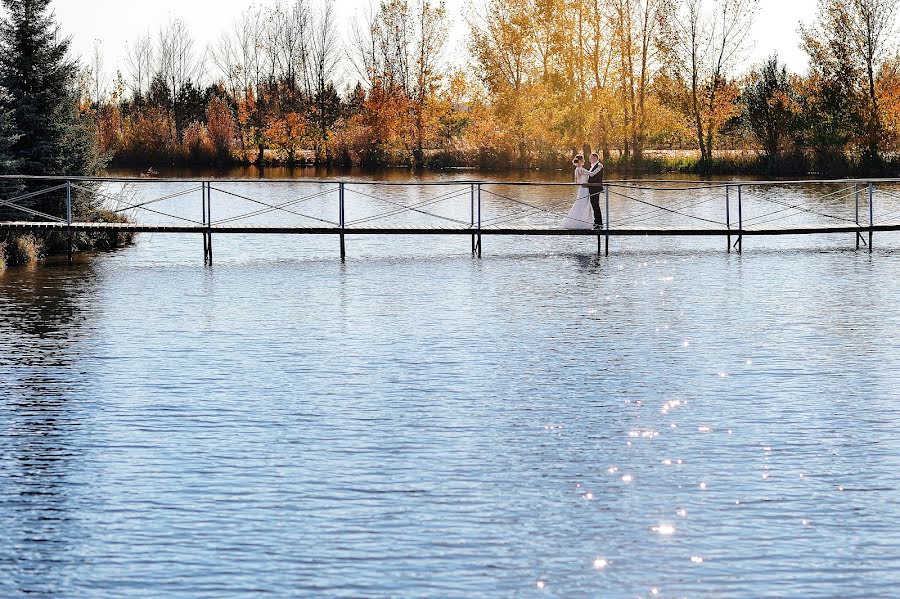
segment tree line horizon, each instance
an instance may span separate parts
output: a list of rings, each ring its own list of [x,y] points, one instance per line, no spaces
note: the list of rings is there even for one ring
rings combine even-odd
[[[99,148],[111,163],[145,168],[173,165],[331,165],[510,168],[563,167],[576,152],[597,150],[612,168],[711,172],[819,173],[836,175],[897,173],[900,162],[900,49],[894,41],[898,0],[819,0],[816,14],[800,26],[801,46],[810,60],[807,73],[793,73],[775,56],[744,69],[759,0],[474,0],[466,16],[468,65],[454,68],[446,61],[450,20],[441,0],[383,0],[355,20],[342,41],[332,0],[276,0],[244,10],[214,44],[202,50],[185,23],[177,18],[129,46],[124,68],[107,91],[102,81],[103,59],[98,46],[81,69],[78,83],[81,110],[95,118]],[[352,67],[356,84],[342,83],[342,61]]]

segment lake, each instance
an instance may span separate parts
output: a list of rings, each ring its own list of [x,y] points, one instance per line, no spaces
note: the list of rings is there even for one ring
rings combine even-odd
[[[145,234],[124,250],[0,273],[0,561],[0,597],[234,597],[261,594],[282,597],[891,597],[900,581],[900,234],[876,234],[874,252],[856,251],[854,235],[744,239],[743,254],[727,253],[724,238],[614,238],[609,258],[598,257],[595,238],[485,238],[483,259],[474,259],[468,237],[348,237],[347,263],[339,262],[336,237],[214,235],[215,265],[205,269],[199,237]],[[249,223],[301,223],[337,217],[330,184],[224,182],[215,184],[213,218],[236,217],[268,204],[329,191],[290,209],[253,215]],[[470,219],[469,186],[407,188],[358,184],[348,197],[348,221],[374,217],[402,206],[425,204],[424,212],[376,218],[378,225]],[[855,217],[847,185],[749,189],[743,218],[791,223]],[[612,220],[683,226],[723,218],[724,199],[719,190],[633,192],[611,199]],[[518,188],[512,175],[483,195],[483,219],[550,227],[571,202],[572,188]],[[192,183],[108,184],[111,202],[134,204],[191,189]],[[200,217],[199,191],[152,205],[175,219]],[[900,209],[890,185],[877,202],[876,222]],[[424,178],[470,179],[468,172]],[[171,218],[137,211],[136,220]],[[659,212],[633,198],[676,210]],[[765,215],[801,203],[804,210]]]

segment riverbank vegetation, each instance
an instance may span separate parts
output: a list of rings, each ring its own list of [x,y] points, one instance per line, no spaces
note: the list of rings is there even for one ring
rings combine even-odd
[[[79,84],[80,64],[68,56],[69,41],[60,36],[47,0],[3,0],[4,15],[0,23],[0,173],[22,175],[96,175],[106,163],[97,138],[97,123],[93,112],[82,107]],[[41,192],[52,185],[21,179],[2,179],[0,183],[0,220],[22,220],[28,217],[19,207],[58,216],[66,215],[65,190]],[[0,267],[35,261],[43,256],[67,252],[68,238],[58,233],[38,234],[0,233]],[[112,215],[102,211],[99,198],[85,185],[72,195],[73,216],[79,220],[109,220]],[[93,249],[120,242],[105,236],[79,235],[74,240],[76,249]],[[32,198],[15,200],[28,194],[35,194]]]
[[[809,58],[808,73],[791,73],[775,56],[748,69],[743,66],[758,0],[477,0],[467,17],[466,67],[451,67],[448,39],[449,19],[440,0],[384,0],[354,22],[349,35],[339,29],[332,0],[290,0],[246,9],[212,47],[201,49],[184,23],[176,19],[156,33],[148,33],[129,48],[127,64],[111,83],[105,79],[99,46],[81,75],[82,105],[97,119],[100,147],[118,164],[146,167],[174,164],[304,164],[504,168],[557,167],[586,146],[600,150],[612,168],[664,171],[788,174],[896,174],[900,142],[900,59],[893,41],[897,0],[819,0],[818,13],[801,27],[802,46]]]

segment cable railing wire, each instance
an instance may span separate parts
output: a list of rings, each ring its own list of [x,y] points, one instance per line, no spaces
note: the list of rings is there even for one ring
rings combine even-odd
[[[71,187],[77,189],[103,197],[111,201],[118,202],[123,205],[128,209],[139,209],[162,216],[202,226],[204,223],[189,218],[178,216],[155,210],[150,208],[144,207],[137,208],[136,206],[124,201],[120,198],[113,196],[72,183]]]
[[[219,225],[255,217],[277,211],[281,211],[299,216],[305,218],[333,225],[339,224],[329,220],[311,216],[297,211],[290,210],[285,206],[290,206],[307,201],[333,193],[336,189],[331,189],[323,190],[313,194],[299,198],[294,199],[277,205],[269,204],[260,200],[215,187],[210,187],[211,190],[217,191],[233,197],[258,204],[267,207],[252,212],[221,219],[211,224],[215,225]]]
[[[202,186],[200,187],[195,187],[179,192],[171,194],[136,204],[135,204],[133,208],[118,208],[112,211],[115,213],[119,213],[127,210],[143,208],[145,206],[180,197],[202,190]]]
[[[787,206],[764,214],[742,219],[745,226],[752,221],[756,221],[760,219],[764,219],[770,216],[789,211],[806,212],[808,211],[801,207],[807,202],[805,202],[791,206]],[[782,219],[771,219],[755,223],[751,226],[757,226],[771,222],[774,222]],[[852,190],[851,192],[839,197],[838,199],[844,199],[853,196],[854,192]]]
[[[622,214],[619,220],[607,218],[610,225],[620,228],[632,227],[666,214],[722,227],[728,224],[710,215],[710,210],[694,210],[705,216],[685,212],[724,198],[716,190],[744,186],[743,201],[744,218],[729,225],[750,231],[789,230],[800,215],[805,214],[850,224],[858,224],[854,218],[845,218],[846,200],[861,192],[868,194],[862,184],[871,180],[837,180],[833,181],[759,182],[726,182],[703,185],[687,182],[683,185],[667,187],[666,182],[662,186],[610,183],[608,193],[623,201],[617,205],[630,204],[646,206],[648,210],[629,215],[629,210],[612,209]],[[548,207],[534,204],[485,187],[550,186],[580,187],[577,183],[505,182],[480,182],[481,193],[496,200],[487,205],[496,214],[490,218],[481,218],[479,224],[482,229],[506,228],[509,223],[528,220],[518,225],[524,229],[547,226],[548,219],[565,217],[554,199],[548,200]],[[467,228],[475,227],[466,214],[465,220],[423,209],[441,202],[451,201],[469,195],[472,183],[465,181],[404,182],[408,187],[450,185],[450,190],[420,201],[406,204],[358,189],[365,186],[378,185],[386,182],[364,182],[342,183],[346,192],[394,207],[383,213],[364,216],[343,225],[355,226],[408,213],[416,213]],[[66,181],[73,188],[117,203],[113,213],[142,210],[163,217],[202,226],[211,226],[208,223],[150,208],[154,204],[196,193],[205,186],[194,186],[173,193],[134,203],[137,193],[126,193],[127,185],[118,192],[105,190],[99,183],[113,181],[130,182],[121,179],[64,177],[60,178],[25,178],[37,180]],[[220,187],[208,186],[211,191],[258,204],[262,209],[220,219],[210,224],[222,225],[278,211],[337,227],[340,223],[290,209],[294,205],[331,194],[341,188],[329,188],[281,203],[270,203]],[[68,186],[64,183],[4,200],[0,198],[0,206],[52,222],[61,223],[67,220],[20,204],[27,200],[64,189]],[[872,220],[872,225],[885,223],[900,212],[892,200],[900,200],[900,193],[894,185],[900,180],[879,180],[893,184],[877,188],[877,199],[886,199],[880,206],[887,209]],[[672,206],[661,205],[659,198],[668,199],[666,195],[652,196],[656,192],[683,192],[690,197]],[[812,184],[840,186],[829,193],[815,194]],[[752,215],[747,214],[767,207],[763,203],[771,204],[775,209]],[[459,203],[454,203],[451,213],[459,215]],[[139,179],[141,183],[158,183],[158,179]],[[502,208],[505,201],[522,208]],[[801,196],[803,201],[791,201],[790,195]],[[802,189],[789,189],[793,185],[803,185]],[[593,222],[577,220],[589,227]],[[223,180],[227,184],[238,180]],[[288,180],[295,185],[299,180]],[[324,182],[313,180],[320,186]]]
[[[32,208],[20,205],[19,202],[34,198],[58,190],[64,189],[67,185],[63,184],[24,194],[5,200],[0,200],[0,205],[20,211],[31,215],[49,219],[56,222],[63,222],[66,220],[37,210]]]
[[[660,206],[654,204],[646,201],[613,191],[610,192],[610,193],[630,200],[642,204],[656,208],[660,210],[678,215],[684,217],[717,225],[725,226],[726,223],[692,215],[682,213],[675,210]]]
[[[759,200],[771,203],[788,208],[793,208],[799,211],[827,218],[838,220],[845,222],[855,223],[855,220],[832,215],[806,208],[801,208],[799,206],[791,206],[786,203],[778,201],[768,197],[762,197],[757,194],[755,197]]]
[[[373,215],[361,218],[346,224],[352,226],[385,218],[406,212],[414,212],[463,225],[470,226],[469,222],[436,214],[418,209],[418,206],[430,205],[464,195],[470,192],[467,190],[456,190],[442,194],[436,198],[432,198],[409,206],[356,190],[350,190],[345,187],[345,192],[349,191],[355,194],[398,207],[398,210],[386,213]]]
[[[616,222],[617,226],[636,224],[645,222],[661,212],[660,207],[647,211],[638,215],[627,216],[622,220]],[[710,202],[721,199],[717,196],[707,196],[707,198],[697,202],[679,206],[673,207],[672,210],[679,211],[686,210],[710,203]],[[611,225],[614,221],[610,221]]]
[[[465,221],[439,215],[426,211],[420,210],[420,208],[433,205],[463,195],[464,191],[456,196],[443,197],[439,199],[432,199],[414,204],[407,208],[399,208],[385,213],[381,213],[360,218],[345,224],[348,226],[356,226],[370,222],[380,220],[408,212],[414,212],[444,220],[459,225],[467,227],[471,227],[470,223]]]

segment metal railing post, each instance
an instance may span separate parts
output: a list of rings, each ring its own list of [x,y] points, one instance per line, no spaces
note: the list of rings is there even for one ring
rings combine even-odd
[[[477,183],[477,228],[478,232],[477,239],[477,255],[480,259],[482,255],[482,246],[481,227],[482,229],[481,218],[482,206],[481,197],[482,183]]]
[[[470,184],[470,228],[474,230],[475,222],[475,184]],[[474,256],[476,247],[475,246],[475,235],[473,232],[472,237],[472,253]]]
[[[73,243],[72,220],[72,209],[71,186],[71,179],[66,179],[66,209],[67,231],[68,262],[72,264],[73,256]]]
[[[205,181],[201,186],[202,225],[203,248],[204,260],[204,264],[208,264],[208,239],[206,227],[207,227],[207,206],[206,197],[207,191]]]
[[[608,257],[609,255],[609,248],[610,226],[610,196],[609,185],[607,184],[605,188],[605,210],[606,214],[605,225],[605,256]]]
[[[742,235],[743,231],[742,218],[742,186],[738,184],[738,214],[739,222],[738,247],[738,253],[741,254],[742,252]]]
[[[727,252],[731,254],[731,236],[730,232],[731,228],[730,213],[730,186],[726,184],[726,192],[725,196],[726,202],[725,206],[726,218],[726,226],[729,232],[727,235]]]
[[[340,181],[339,186],[339,227],[341,231],[339,235],[340,241],[340,257],[342,264],[346,260],[345,237],[344,231],[345,227],[345,183]]]
[[[855,203],[855,222],[857,227],[861,226],[860,225],[859,218],[859,201],[860,197],[859,188],[859,184],[855,183],[854,187]],[[858,229],[855,234],[856,242],[856,250],[859,250],[860,246],[860,240],[861,234]]]
[[[211,227],[212,223],[212,216],[211,183],[206,181],[207,219],[207,251],[208,255],[207,260],[207,264],[211,266],[213,262],[213,256],[212,233]]]
[[[874,215],[874,211],[873,207],[875,194],[875,186],[873,182],[869,182],[869,224],[868,241],[869,253],[872,253],[873,249],[873,237]]]

